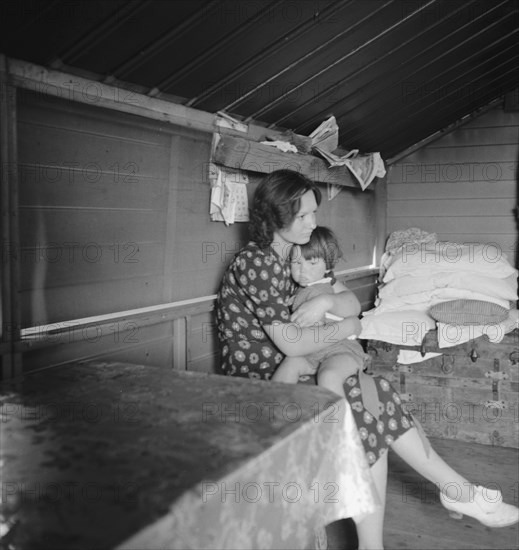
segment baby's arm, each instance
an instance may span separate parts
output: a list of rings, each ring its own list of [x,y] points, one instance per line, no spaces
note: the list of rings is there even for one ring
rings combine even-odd
[[[315,368],[302,356],[296,356],[292,357],[286,357],[279,366],[272,377],[272,380],[277,382],[292,383],[297,383],[300,376],[315,374]]]
[[[360,313],[360,304],[358,300],[354,294],[344,285],[337,280],[333,287],[336,296],[341,294],[345,301],[346,307],[353,307],[356,311],[358,305]],[[332,320],[338,320],[342,318],[330,312],[326,312],[326,318]],[[353,334],[346,339],[350,340],[354,340],[358,338],[358,334]]]
[[[340,321],[344,319],[345,318],[327,312],[326,314],[325,312],[325,320],[328,321]],[[349,340],[356,340],[358,336],[359,335],[354,334],[352,335],[347,338]]]
[[[333,286],[333,294],[324,293],[317,295],[311,297],[301,304],[293,313],[290,320],[297,323],[303,327],[312,326],[326,315],[333,315],[341,318],[356,317],[360,314],[361,307],[356,295],[343,284],[337,280]]]
[[[355,294],[339,281],[336,281],[333,286],[334,294],[333,296],[334,300],[333,307],[327,312],[345,317],[354,316],[358,316],[361,311],[361,305]]]

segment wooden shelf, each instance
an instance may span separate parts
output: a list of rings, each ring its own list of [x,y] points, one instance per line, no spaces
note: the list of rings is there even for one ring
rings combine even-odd
[[[262,173],[268,173],[280,169],[291,169],[299,171],[314,181],[322,183],[330,183],[344,186],[360,190],[360,186],[346,166],[329,167],[323,159],[311,155],[295,153],[285,153],[274,147],[238,137],[222,135],[215,151],[213,161],[229,168]]]

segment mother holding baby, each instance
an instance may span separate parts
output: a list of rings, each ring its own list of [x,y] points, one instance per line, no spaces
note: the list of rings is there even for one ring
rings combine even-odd
[[[218,333],[221,345],[223,370],[226,375],[269,380],[285,357],[299,357],[325,349],[330,343],[330,334],[335,342],[360,334],[360,305],[355,295],[338,282],[334,286],[334,294],[321,294],[304,303],[293,313],[290,308],[296,287],[290,276],[290,253],[292,246],[306,244],[316,226],[316,213],[321,200],[320,190],[312,181],[296,171],[280,170],[267,175],[256,188],[250,211],[250,241],[234,258],[226,270],[218,292],[216,309]],[[396,392],[383,377],[373,377],[378,396],[379,413],[376,421],[364,403],[359,375],[355,374],[345,380],[344,389],[365,449],[373,480],[381,502],[385,503],[389,446],[419,473],[439,487],[441,503],[452,513],[465,514],[490,527],[502,527],[519,521],[519,509],[504,503],[498,491],[484,490],[487,498],[483,499],[483,488],[471,484],[445,462],[434,450],[424,443],[411,415],[405,412]],[[384,504],[372,514],[356,522],[360,550],[383,549]],[[344,318],[322,326],[317,324],[327,312]],[[352,352],[351,364],[358,365],[358,357]],[[298,331],[297,338],[292,337],[294,329]]]

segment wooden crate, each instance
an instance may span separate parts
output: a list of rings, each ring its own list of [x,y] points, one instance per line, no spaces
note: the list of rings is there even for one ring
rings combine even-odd
[[[366,349],[372,358],[371,372],[385,376],[400,392],[406,407],[422,424],[428,435],[490,445],[519,448],[519,405],[518,401],[519,379],[519,332],[515,330],[505,336],[499,344],[491,343],[486,336],[449,348],[438,349],[434,330],[427,334],[421,347],[404,347],[373,340],[368,341]],[[423,352],[442,352],[441,356],[406,365],[398,362],[399,349],[413,350]]]

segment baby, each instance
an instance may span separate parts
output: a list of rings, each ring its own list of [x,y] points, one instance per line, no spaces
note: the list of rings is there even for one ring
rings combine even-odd
[[[319,385],[345,397],[343,384],[348,377],[355,374],[364,366],[366,355],[354,335],[349,338],[333,343],[323,350],[304,356],[286,357],[273,375],[272,380],[287,383],[297,383],[300,376],[317,374],[317,381]],[[293,245],[291,252],[291,276],[301,287],[296,293],[293,305],[294,311],[304,302],[320,294],[327,293],[334,294],[333,285],[335,281],[332,270],[342,255],[336,236],[330,229],[320,226],[313,231],[309,242],[303,245]],[[321,321],[322,325],[331,320],[341,320],[340,317],[327,313]]]

